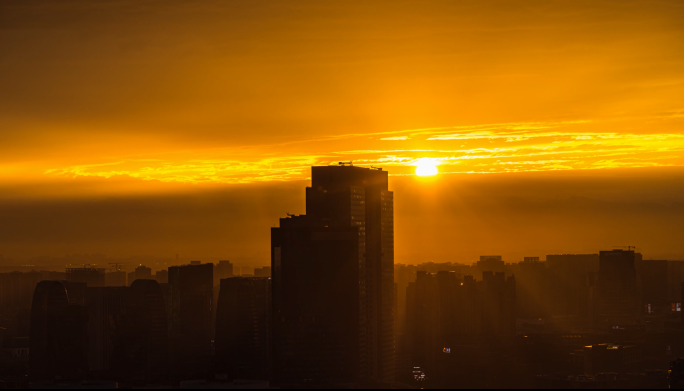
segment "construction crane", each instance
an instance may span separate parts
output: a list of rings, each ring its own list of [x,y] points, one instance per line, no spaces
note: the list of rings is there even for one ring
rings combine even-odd
[[[624,248],[622,249],[627,248],[629,252],[630,251],[636,250],[636,246],[613,246],[613,248]]]
[[[120,268],[120,266],[127,266],[130,264],[116,263],[108,263],[109,266],[110,264],[110,272],[111,270],[111,265],[115,265],[116,272],[117,271],[121,271]]]

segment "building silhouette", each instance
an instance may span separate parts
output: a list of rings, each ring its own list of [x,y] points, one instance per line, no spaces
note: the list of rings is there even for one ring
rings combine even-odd
[[[546,256],[546,261],[549,272],[549,280],[552,281],[552,289],[544,295],[540,295],[547,300],[546,309],[549,316],[570,316],[584,314],[587,310],[584,298],[587,294],[587,282],[591,275],[599,273],[599,254],[554,254]],[[588,317],[593,319],[593,315]]]
[[[168,283],[168,270],[160,270],[155,273],[155,275],[153,279],[157,281],[160,284],[164,284]]]
[[[85,266],[81,268],[66,268],[66,280],[69,282],[75,282],[86,283],[88,287],[102,287],[106,286],[105,269],[101,268],[96,268]]]
[[[360,295],[366,309],[361,311],[361,321],[365,323],[365,341],[367,356],[367,377],[372,382],[393,382],[395,371],[394,303],[394,246],[393,193],[388,190],[388,172],[378,169],[369,169],[342,164],[338,166],[312,166],[312,185],[306,189],[306,211],[308,216],[324,226],[335,227],[357,227],[359,231],[360,285]]]
[[[269,380],[270,366],[270,350],[271,282],[270,278],[250,278],[234,277],[221,280],[216,319],[215,354],[215,373],[218,379],[227,380],[246,379],[253,380]]]
[[[636,325],[640,323],[641,303],[641,296],[640,287],[637,281],[637,275],[635,267],[635,251],[613,250],[613,251],[600,251],[600,262],[598,278],[598,301],[596,306],[597,316],[596,314],[597,327],[604,330],[624,326]]]
[[[141,265],[135,269],[135,279],[134,281],[139,279],[144,280],[148,280],[153,279],[152,276],[152,272],[151,268]]]
[[[118,271],[110,272],[105,274],[105,286],[110,287],[122,287],[126,286],[127,276],[126,272],[120,270],[116,270]]]
[[[213,267],[211,263],[203,264],[194,261],[189,265],[169,267],[168,300],[169,335],[174,374],[186,379],[205,375],[209,364],[212,336]]]
[[[87,329],[88,315],[85,307],[75,304],[69,304],[68,292],[60,281],[41,281],[36,285],[31,311],[31,325],[29,367],[31,380],[84,379],[88,376],[88,334]]]
[[[459,277],[455,272],[441,271],[434,273],[419,271],[415,282],[410,282],[407,291],[407,324],[405,328],[407,335],[407,349],[411,357],[410,368],[421,368],[428,378],[446,379],[452,377],[457,369],[464,366],[458,360],[467,361],[469,353],[462,346],[471,346],[475,342],[481,340],[512,338],[516,333],[516,286],[514,277],[505,277],[504,273],[484,272],[482,281],[477,281],[470,275]]]
[[[128,287],[97,287],[95,288],[86,288],[85,301],[89,317],[88,329],[89,345],[89,353],[88,358],[90,370],[107,376],[112,369],[111,362],[114,346],[119,335],[123,315],[126,309]]]
[[[361,299],[359,257],[359,227],[321,227],[306,215],[281,219],[279,228],[272,228],[271,241],[273,268],[273,314],[273,361],[272,380],[275,385],[289,387],[306,385],[327,386],[362,382],[367,375],[366,347],[365,343],[366,329],[361,314],[365,308]]]
[[[159,284],[153,280],[136,280],[126,291],[126,303],[118,337],[115,342],[112,360],[118,378],[132,385],[139,385],[160,384],[166,381],[169,367],[168,346],[168,330],[166,308],[166,304]]]
[[[220,285],[220,280],[228,278],[234,277],[234,265],[230,261],[226,260],[221,260],[215,265],[214,270],[214,281],[215,279],[214,285]]]
[[[271,271],[271,267],[263,267],[259,268],[255,268],[254,273],[254,277],[264,277],[266,278],[271,277],[272,273]]]

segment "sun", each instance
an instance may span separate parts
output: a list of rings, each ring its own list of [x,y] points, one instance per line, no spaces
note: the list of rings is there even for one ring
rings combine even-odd
[[[421,158],[415,163],[416,167],[416,175],[421,176],[433,176],[438,174],[437,163],[433,159],[427,158]]]

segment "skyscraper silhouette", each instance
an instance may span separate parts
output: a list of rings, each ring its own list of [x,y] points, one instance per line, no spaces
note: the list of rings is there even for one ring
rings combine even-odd
[[[215,348],[215,372],[217,377],[226,380],[244,379],[255,380],[269,380],[270,320],[271,282],[270,278],[251,278],[233,277],[221,280],[220,292],[217,306]]]
[[[119,337],[115,347],[113,360],[119,379],[123,379],[133,385],[139,385],[158,384],[166,380],[169,361],[168,356],[168,334],[166,304],[159,284],[153,280],[139,280],[133,282],[131,286],[127,289],[125,314],[122,319]]]
[[[312,185],[307,190],[307,215],[321,220],[332,226],[359,226],[360,238],[362,298],[365,302],[366,341],[368,356],[368,376],[371,381],[386,382],[394,381],[395,364],[394,325],[394,235],[393,212],[393,192],[388,191],[388,172],[380,169],[370,169],[346,165],[312,167]]]
[[[87,330],[88,316],[86,308],[76,304],[69,304],[69,298],[63,284],[58,281],[42,281],[36,286],[31,309],[30,353],[29,358],[30,376],[32,380],[79,379],[85,379],[88,373],[88,334]]]
[[[211,331],[213,288],[213,264],[202,264],[194,262],[190,265],[169,267],[169,291],[168,295],[169,305],[169,337],[175,368],[174,373],[184,379],[191,379],[203,376],[206,372],[210,355],[212,338]]]
[[[305,235],[322,235],[326,228],[354,228],[357,236],[357,278],[355,290],[358,296],[359,348],[359,375],[362,381],[381,382],[394,382],[395,363],[394,354],[394,266],[393,193],[388,190],[388,173],[379,169],[371,169],[342,165],[312,167],[312,185],[306,189],[306,217],[281,220],[281,228],[294,232],[310,230]],[[285,265],[278,271],[276,251],[281,242],[291,246],[316,246],[303,237],[298,245],[288,241],[288,233],[280,233],[274,228],[272,250],[274,282],[274,301],[277,296],[275,292],[279,277],[287,285]],[[281,261],[285,263],[287,253],[281,252]]]
[[[307,216],[298,216],[281,220],[280,228],[272,228],[273,286],[273,371],[272,378],[275,385],[287,387],[313,385],[324,387],[363,382],[367,374],[366,347],[364,343],[365,328],[360,316],[361,308],[359,281],[359,252],[358,227],[328,227],[308,226]]]

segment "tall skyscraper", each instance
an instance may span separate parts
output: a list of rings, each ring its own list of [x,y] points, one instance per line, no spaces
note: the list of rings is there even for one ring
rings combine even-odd
[[[360,282],[362,299],[365,303],[366,340],[368,356],[368,376],[370,381],[385,382],[393,382],[395,369],[394,314],[393,306],[394,296],[394,235],[393,212],[393,192],[388,191],[388,171],[342,165],[312,167],[312,185],[306,189],[306,215],[332,227],[359,227],[360,273],[362,277]]]
[[[394,309],[394,268],[393,193],[388,190],[388,173],[379,169],[370,169],[341,164],[340,166],[328,166],[312,167],[312,185],[306,189],[306,217],[281,220],[281,231],[277,228],[272,231],[272,266],[274,282],[274,317],[276,313],[277,288],[287,286],[285,262],[298,262],[284,253],[284,246],[307,246],[314,248],[320,243],[303,237],[298,244],[288,240],[295,238],[287,232],[308,232],[299,234],[325,237],[326,228],[352,228],[356,234],[357,268],[354,295],[358,295],[358,328],[359,374],[361,381],[380,382],[393,382],[395,370]],[[345,235],[352,231],[343,231],[331,235]],[[321,275],[328,275],[328,270],[320,270]],[[293,274],[290,278],[304,278]],[[317,279],[316,274],[305,274]],[[284,309],[289,304],[281,303]]]
[[[225,380],[245,379],[256,380],[269,380],[270,364],[269,355],[271,295],[271,278],[248,278],[234,277],[221,280],[220,293],[217,306],[215,348],[215,370],[216,376]]]

